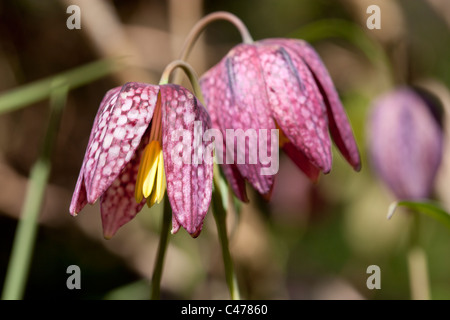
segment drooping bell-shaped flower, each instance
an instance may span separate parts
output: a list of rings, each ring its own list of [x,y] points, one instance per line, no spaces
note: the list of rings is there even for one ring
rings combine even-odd
[[[342,154],[355,170],[360,170],[360,161],[359,152],[347,117],[327,70],[315,50],[307,43],[301,40],[276,38],[257,41],[250,44],[238,44],[216,65],[203,75],[200,81],[205,100],[213,125],[225,133],[227,129],[241,130],[256,129],[279,129],[279,144],[285,152],[304,173],[313,180],[317,179],[320,172],[327,173],[331,170],[332,157],[331,152],[331,142],[328,131]],[[234,192],[242,200],[246,202],[245,179],[249,181],[259,193],[270,196],[275,175],[260,175],[261,169],[267,165],[258,159],[255,164],[245,163],[225,163],[221,166]],[[243,152],[246,156],[249,152],[249,144],[245,144],[245,150],[237,150],[233,143],[234,153]],[[224,151],[230,148],[228,139],[224,144]],[[270,150],[271,141],[269,136],[266,148]],[[258,139],[264,138],[259,134]]]
[[[100,205],[104,235],[107,239],[112,237],[120,227],[132,219],[142,208],[146,202],[150,206],[161,201],[165,193],[167,183],[167,192],[173,212],[173,234],[182,226],[194,237],[198,236],[211,199],[213,170],[212,162],[204,161],[189,161],[198,148],[205,148],[204,141],[195,138],[211,126],[208,113],[194,95],[183,87],[171,84],[155,85],[134,82],[108,91],[101,103],[95,119],[70,207],[70,213],[75,216],[88,203],[93,205],[100,197]],[[183,143],[179,142],[182,136]]]
[[[442,129],[433,109],[438,107],[432,104],[430,100],[408,87],[403,87],[387,93],[375,100],[372,105],[368,129],[368,146],[373,167],[382,180],[390,189],[398,199],[418,200],[426,198],[431,194],[436,174],[442,159],[443,137]]]

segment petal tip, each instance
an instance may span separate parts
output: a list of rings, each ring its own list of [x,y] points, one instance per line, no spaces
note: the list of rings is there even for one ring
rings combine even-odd
[[[105,240],[110,240],[113,236],[113,234],[104,234],[103,236]]]
[[[362,164],[359,162],[354,165],[353,166],[353,167],[356,172],[360,172],[362,168]]]

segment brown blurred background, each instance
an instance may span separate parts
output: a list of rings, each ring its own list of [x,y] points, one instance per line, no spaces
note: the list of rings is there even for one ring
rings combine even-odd
[[[69,215],[68,208],[98,105],[106,91],[129,81],[157,83],[165,65],[179,55],[184,39],[195,22],[207,13],[219,10],[231,11],[242,19],[255,40],[272,37],[287,37],[310,23],[324,19],[341,19],[356,24],[367,37],[382,48],[392,63],[395,81],[421,84],[438,93],[448,108],[450,76],[450,2],[445,0],[282,0],[206,1],[198,0],[116,0],[45,0],[2,0],[0,4],[0,94],[34,81],[107,57],[125,56],[126,68],[70,92],[52,158],[52,171],[47,191],[25,298],[122,299],[146,299],[156,253],[162,208],[145,209],[110,241],[102,239],[99,205],[87,206],[76,219]],[[241,214],[232,213],[229,217],[231,249],[243,297],[250,299],[409,299],[409,292],[405,250],[408,234],[408,215],[399,213],[390,221],[386,220],[387,209],[393,198],[373,174],[366,156],[365,123],[371,100],[389,88],[387,71],[373,64],[363,52],[350,42],[333,37],[313,43],[329,70],[345,106],[363,156],[363,171],[355,174],[336,151],[332,171],[313,186],[283,155],[271,203],[267,203],[252,192],[250,205],[243,205]],[[14,235],[24,197],[30,169],[37,157],[47,123],[48,100],[16,111],[0,114],[0,283],[2,287]],[[199,239],[193,239],[183,230],[171,237],[162,282],[162,299],[228,299],[216,229],[212,217],[209,213]],[[434,221],[424,218],[422,243],[427,253],[432,298],[450,299],[449,231]],[[241,41],[239,34],[231,24],[221,21],[210,25],[197,43],[188,61],[201,74],[220,60],[225,53]],[[446,156],[436,187],[436,198],[450,209],[448,180],[450,173]],[[381,30],[366,29],[367,7],[375,3],[381,7]],[[380,266],[382,274],[381,290],[368,290],[366,268],[373,264]],[[81,267],[81,290],[68,290],[66,268],[73,263]],[[81,30],[68,30],[66,7],[76,3],[81,9]]]

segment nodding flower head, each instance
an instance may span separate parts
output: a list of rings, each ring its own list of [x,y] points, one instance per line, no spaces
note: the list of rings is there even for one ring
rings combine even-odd
[[[211,200],[213,169],[212,163],[185,163],[180,161],[179,157],[173,157],[177,152],[178,136],[173,136],[180,128],[193,142],[194,121],[201,121],[201,134],[210,127],[210,119],[205,109],[193,94],[181,86],[169,84],[163,85],[153,85],[141,83],[129,83],[108,91],[101,103],[95,119],[70,207],[70,213],[75,216],[88,203],[93,205],[100,197],[100,205],[104,235],[107,239],[112,237],[120,227],[132,219],[146,203],[150,206],[161,201],[166,191],[173,211],[173,234],[182,226],[195,238],[199,234]]]
[[[410,88],[403,87],[385,94],[374,101],[369,119],[368,136],[368,144],[373,167],[382,180],[390,189],[398,199],[420,200],[430,196],[438,168],[441,162],[443,145],[443,131],[436,112],[438,106],[428,98]]]
[[[311,46],[302,40],[286,39],[268,39],[248,44],[240,44],[235,47],[215,66],[202,76],[200,82],[213,126],[225,132],[228,129],[279,129],[279,145],[305,174],[313,180],[317,179],[320,172],[327,173],[331,170],[331,143],[328,130],[341,153],[356,171],[360,171],[360,155],[352,131],[343,107],[329,75],[319,56]],[[224,164],[222,168],[236,194],[242,200],[246,202],[245,179],[249,181],[259,193],[270,196],[274,179],[274,175],[260,175],[260,169],[266,165],[259,161],[255,164]],[[243,153],[248,154],[248,145]]]

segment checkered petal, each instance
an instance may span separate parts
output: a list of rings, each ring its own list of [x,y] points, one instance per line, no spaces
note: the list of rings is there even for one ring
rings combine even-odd
[[[314,49],[306,42],[302,40],[292,39],[269,39],[262,42],[269,44],[275,43],[291,50],[304,60],[311,71],[322,94],[326,105],[329,122],[329,128],[334,141],[336,145],[344,157],[353,167],[358,172],[361,168],[361,164],[359,152],[355,141],[351,127],[344,109],[329,74],[320,57]]]
[[[274,175],[261,175],[261,169],[267,166],[261,163],[256,149],[260,141],[267,141],[267,150],[270,150],[271,138],[264,135],[260,129],[265,129],[266,133],[276,128],[270,113],[268,97],[265,88],[264,78],[262,73],[257,50],[254,45],[241,44],[237,46],[218,64],[201,77],[201,87],[209,110],[214,109],[219,116],[218,123],[226,141],[226,150],[229,157],[224,159],[224,163],[234,163],[241,176],[249,181],[256,190],[262,194],[270,194],[274,179]],[[238,179],[230,182],[239,198],[243,198],[244,194],[242,190],[243,182],[238,175],[233,175]],[[225,168],[225,172],[233,173],[230,169]],[[236,137],[227,137],[228,132]],[[226,173],[228,177],[234,178]]]
[[[212,190],[213,168],[213,160],[206,161],[203,156],[208,144],[203,138],[204,131],[212,127],[208,113],[191,92],[181,86],[168,84],[161,87],[163,154],[167,185],[167,193],[173,212],[173,216],[176,221],[173,224],[173,232],[177,232],[180,224],[194,237],[198,236],[201,230],[204,218],[210,205]]]
[[[267,92],[273,117],[290,142],[298,148],[314,166],[327,173],[331,170],[331,141],[328,134],[328,124],[326,112],[322,97],[313,76],[301,58],[296,55],[289,47],[285,48],[279,45],[268,45],[264,42],[257,44]]]
[[[83,208],[87,203],[87,198],[84,178],[85,172],[85,167],[86,161],[83,161],[72,199],[69,210],[72,215],[77,215]],[[122,87],[117,87],[108,91],[105,95],[100,104],[99,112],[98,111],[94,120],[95,125],[98,121],[98,117],[103,113],[103,109],[109,104],[112,97],[117,95],[120,91]],[[95,134],[95,130],[92,130],[88,142],[88,146],[91,145]],[[84,159],[87,159],[88,155],[89,148],[87,148]]]
[[[141,83],[127,83],[122,87],[120,92],[110,97],[100,108],[92,130],[93,134],[92,140],[88,145],[86,155],[83,163],[84,169],[84,177],[88,203],[94,203],[116,179],[133,156],[141,140],[151,121],[156,103],[159,87]]]
[[[149,134],[150,130],[147,131],[138,147],[135,151],[130,161],[125,166],[119,175],[102,195],[100,198],[100,206],[102,221],[104,237],[108,239],[112,238],[119,228],[134,218],[146,203],[146,199],[144,199],[139,203],[137,203],[134,196],[136,179],[138,172],[141,157],[144,149],[148,142]]]

